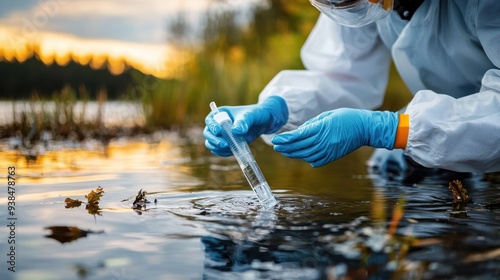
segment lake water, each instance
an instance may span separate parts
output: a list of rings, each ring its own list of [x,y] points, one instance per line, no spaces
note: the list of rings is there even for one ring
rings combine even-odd
[[[441,179],[438,173],[426,178],[415,177],[407,182],[390,181],[368,172],[365,163],[373,149],[364,148],[323,168],[314,169],[305,163],[283,157],[258,140],[251,148],[279,203],[275,209],[263,211],[233,158],[214,157],[205,149],[200,129],[193,129],[183,134],[168,132],[130,139],[114,139],[107,148],[91,140],[81,143],[51,143],[38,155],[10,148],[8,139],[1,143],[0,160],[2,184],[0,214],[2,225],[0,232],[0,279],[385,279],[389,278],[422,279],[448,278],[459,279],[497,279],[500,275],[500,209],[487,208],[500,197],[500,181],[498,176],[462,176],[457,174]],[[474,201],[461,212],[453,212],[451,192],[446,188],[452,179],[461,179]],[[80,207],[66,208],[66,197],[86,202],[85,195],[100,186],[104,191],[96,211],[87,210],[84,202]],[[15,213],[8,215],[8,166],[15,167]],[[141,189],[147,191],[148,204],[142,209],[132,209],[134,198]],[[394,235],[389,234],[394,209],[402,209],[404,215],[398,223]],[[8,242],[12,236],[15,240],[15,263],[8,263],[11,252]],[[7,227],[12,220],[16,222],[14,232]],[[14,264],[16,272],[7,271]]]

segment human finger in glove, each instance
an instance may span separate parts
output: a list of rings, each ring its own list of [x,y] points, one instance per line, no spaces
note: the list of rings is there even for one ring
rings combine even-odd
[[[314,167],[319,167],[338,159],[363,146],[369,146],[389,149],[406,147],[409,123],[408,115],[385,111],[371,111],[358,109],[342,108],[323,113],[309,120],[295,130],[279,134],[273,137],[274,150],[279,152],[288,157],[300,159],[309,163]]]
[[[234,106],[225,106],[219,107],[219,111],[227,112],[233,122],[232,132],[236,135],[241,135],[249,143],[253,141],[262,134],[267,134],[276,132],[288,121],[288,109],[285,100],[278,96],[270,96],[261,103],[252,105]],[[205,119],[206,126],[203,132],[204,137],[206,138],[205,145],[214,155],[223,156],[230,156],[232,153],[227,142],[223,137],[221,133],[221,127],[213,118],[213,113],[209,113]]]

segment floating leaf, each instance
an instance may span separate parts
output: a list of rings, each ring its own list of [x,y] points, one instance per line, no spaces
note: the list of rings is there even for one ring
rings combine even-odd
[[[141,189],[136,196],[132,207],[134,209],[140,210],[143,208],[145,208],[147,203],[149,203],[149,202],[146,197],[147,192]]]
[[[103,188],[99,186],[97,187],[95,192],[92,190],[89,194],[84,197],[87,198],[88,202],[88,204],[96,204],[96,206],[99,202],[104,193]]]
[[[65,199],[66,206],[64,207],[68,209],[71,208],[75,208],[80,207],[83,202],[77,199],[72,199],[68,197],[68,198]]]
[[[102,213],[102,209],[100,208],[98,203],[94,204],[90,204],[90,203],[86,205],[86,209],[88,212],[90,214],[95,216],[96,215],[102,216],[101,211]]]
[[[90,215],[97,215],[101,216],[101,209],[99,205],[100,200],[104,193],[104,191],[102,187],[98,186],[94,192],[94,190],[90,191],[88,195],[85,195],[86,200],[87,198],[86,209]],[[79,207],[83,202],[77,199],[76,200],[69,197],[65,199],[66,204],[65,208],[72,208]]]
[[[472,202],[471,198],[470,197],[467,193],[467,191],[459,180],[455,180],[451,182],[450,182],[448,187],[451,191],[452,193],[453,199],[452,203],[454,212],[455,211],[461,211],[465,210],[465,206]]]
[[[146,196],[147,192],[142,190],[141,188],[136,196],[134,201],[133,204],[142,203],[146,202],[147,200]]]
[[[469,199],[469,195],[467,194],[467,190],[463,187],[461,181],[457,180],[453,180],[455,181],[450,182],[448,187],[451,191],[453,196],[453,203],[466,203]]]

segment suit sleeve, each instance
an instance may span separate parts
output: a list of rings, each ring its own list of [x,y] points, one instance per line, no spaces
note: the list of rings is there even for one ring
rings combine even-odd
[[[283,97],[286,101],[289,111],[289,118],[287,124],[279,131],[293,130],[309,119],[325,111],[343,107],[369,109],[374,109],[382,104],[387,82],[390,63],[390,52],[380,39],[375,24],[369,25],[359,28],[351,28],[342,26],[321,15],[316,25],[301,50],[301,58],[307,70],[285,70],[276,75],[260,94],[259,98],[260,102],[269,96],[276,95]]]
[[[417,162],[427,167],[437,167],[462,172],[491,172],[500,171],[500,16],[500,6],[497,1],[484,1],[475,2],[477,6],[471,9],[474,13],[474,23],[479,41],[487,56],[496,68],[490,69],[482,76],[480,91],[458,99],[426,90],[418,92],[407,108],[407,112],[410,116],[410,129],[407,148],[404,152]]]

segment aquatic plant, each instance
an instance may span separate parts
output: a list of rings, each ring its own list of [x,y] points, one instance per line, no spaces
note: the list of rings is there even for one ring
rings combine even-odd
[[[459,210],[464,210],[465,206],[471,202],[472,201],[465,188],[459,180],[454,180],[449,183],[448,187],[450,190],[452,194],[453,200],[452,202],[454,209]]]
[[[101,216],[101,209],[99,205],[100,200],[105,192],[101,186],[98,186],[95,191],[91,190],[85,197],[87,199],[86,208],[89,214],[93,215],[97,215]],[[65,200],[66,205],[65,208],[78,208],[83,202],[77,199],[73,199],[69,197],[68,196]]]
[[[150,203],[147,198],[146,196],[147,192],[140,189],[133,202],[132,208],[137,211],[141,210],[146,207],[146,203]]]

